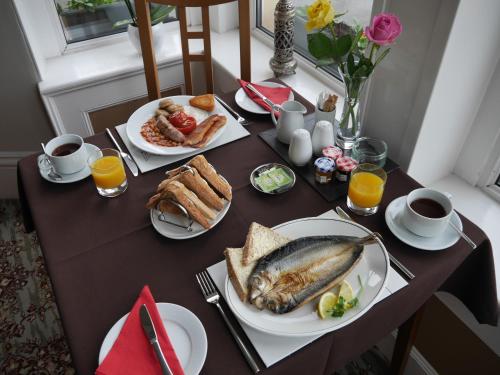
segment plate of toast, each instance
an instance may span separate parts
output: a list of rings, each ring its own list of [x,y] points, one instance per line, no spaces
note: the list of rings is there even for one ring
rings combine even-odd
[[[387,281],[389,262],[387,252],[378,235],[358,224],[340,219],[312,218],[303,218],[279,225],[271,229],[256,223],[251,223],[244,247],[237,248],[226,248],[224,252],[228,274],[225,284],[226,302],[237,318],[245,324],[265,333],[281,336],[315,336],[342,328],[362,316],[378,301]],[[318,313],[318,304],[322,295],[328,292],[335,293],[346,282],[352,287],[352,297],[348,304],[355,298],[356,302],[355,306],[346,310],[341,316],[333,314],[323,319]]]
[[[212,143],[221,136],[225,129],[228,118],[224,115],[225,111],[215,99],[211,93],[197,96],[180,95],[163,98],[148,103],[139,108],[132,114],[127,122],[126,129],[127,135],[132,144],[142,150],[156,155],[180,155],[202,149]],[[228,121],[234,121],[231,117]]]
[[[153,226],[161,235],[173,239],[186,239],[198,236],[208,231],[223,219],[230,207],[232,198],[232,187],[224,177],[217,172],[202,154],[196,156],[183,165],[166,173],[166,178],[158,184],[155,194],[151,196],[146,204],[146,208],[150,209],[150,215]]]

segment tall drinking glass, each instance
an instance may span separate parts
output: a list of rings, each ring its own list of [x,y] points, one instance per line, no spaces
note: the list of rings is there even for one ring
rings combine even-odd
[[[122,159],[119,152],[113,149],[103,149],[93,152],[90,156],[88,160],[92,176],[99,194],[105,197],[115,197],[123,193],[127,188],[128,184]]]
[[[351,173],[348,191],[347,204],[350,210],[359,215],[367,216],[376,213],[383,195],[385,185],[387,178],[387,174],[382,168],[377,165],[368,163],[364,163],[358,165]]]

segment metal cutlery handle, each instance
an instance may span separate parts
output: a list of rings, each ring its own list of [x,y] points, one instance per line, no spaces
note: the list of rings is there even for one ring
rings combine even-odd
[[[151,342],[160,363],[162,369],[162,373],[165,375],[173,375],[173,374],[164,356],[158,341]]]
[[[120,153],[123,153],[123,151],[118,143],[112,134],[112,132],[108,129],[110,128],[106,128],[106,131],[109,136],[111,139],[113,143],[117,148]]]
[[[252,357],[248,349],[236,331],[222,308],[219,303],[215,303],[218,309],[230,331],[238,346],[242,352],[247,362],[255,373],[260,372],[260,368]]]
[[[476,249],[477,246],[473,240],[469,237],[461,230],[454,224],[450,221],[449,222],[450,226],[468,243],[471,247],[472,249]]]
[[[219,96],[215,95],[215,99],[227,110],[238,120],[239,120],[243,121],[245,119],[241,116],[235,111],[226,103],[222,100]]]
[[[247,84],[246,87],[264,101],[271,109],[275,110],[280,107],[279,106],[272,102],[272,101],[262,94],[254,87],[250,84]]]

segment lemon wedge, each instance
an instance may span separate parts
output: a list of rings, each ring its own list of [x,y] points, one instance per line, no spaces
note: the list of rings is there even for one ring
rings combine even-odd
[[[345,302],[349,302],[350,301],[354,298],[353,291],[352,287],[351,286],[346,280],[342,281],[339,292],[339,297],[343,297]]]
[[[331,292],[325,292],[321,297],[318,304],[318,314],[321,319],[324,319],[330,317],[331,310],[332,310],[337,302],[338,298],[337,295]]]

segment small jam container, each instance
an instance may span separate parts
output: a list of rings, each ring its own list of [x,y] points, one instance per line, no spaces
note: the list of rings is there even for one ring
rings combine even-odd
[[[327,146],[322,149],[322,155],[335,161],[339,158],[342,157],[343,153],[341,149],[339,147],[333,146]]]
[[[315,180],[321,184],[325,184],[331,181],[333,176],[333,173],[335,169],[335,163],[332,159],[325,157],[320,157],[314,162],[315,168]]]
[[[358,164],[358,162],[350,157],[346,156],[342,157],[341,157],[336,160],[336,176],[337,180],[344,182],[348,180],[351,172]]]

